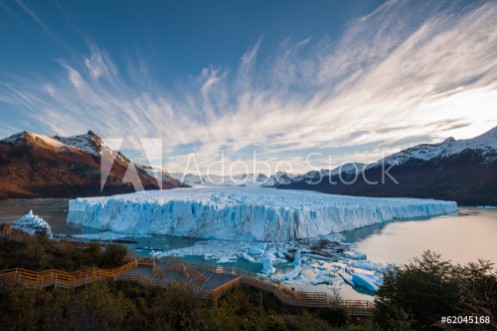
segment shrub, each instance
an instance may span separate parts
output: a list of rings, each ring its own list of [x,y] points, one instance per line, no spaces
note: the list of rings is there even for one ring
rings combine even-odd
[[[340,326],[345,326],[351,321],[350,316],[348,311],[347,308],[341,305],[337,304],[338,305],[335,305],[329,309],[325,309],[320,311],[320,317],[328,322],[333,325]]]
[[[385,274],[382,286],[378,289],[373,316],[374,323],[382,330],[408,330],[412,328],[418,330],[432,330],[441,329],[440,320],[442,316],[469,315],[485,315],[495,319],[496,313],[495,301],[497,297],[497,277],[492,268],[492,264],[481,260],[476,263],[471,263],[465,266],[454,266],[450,262],[441,260],[439,255],[428,251],[423,254],[421,258],[401,267],[390,271]]]

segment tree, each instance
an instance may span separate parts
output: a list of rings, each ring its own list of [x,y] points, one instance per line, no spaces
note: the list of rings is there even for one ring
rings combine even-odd
[[[440,255],[429,251],[423,254],[421,258],[403,266],[389,271],[384,276],[383,285],[378,289],[373,316],[374,323],[383,330],[435,330],[444,327],[440,322],[442,316],[475,315],[495,316],[495,301],[497,297],[497,277],[492,271],[492,266],[489,262],[481,261],[463,266],[455,266],[447,261],[442,261]]]

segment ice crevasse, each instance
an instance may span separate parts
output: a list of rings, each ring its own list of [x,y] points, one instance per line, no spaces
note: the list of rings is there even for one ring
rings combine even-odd
[[[198,187],[200,188],[176,189],[161,191],[150,191],[104,197],[75,199],[70,201],[67,222],[71,224],[123,233],[146,234],[150,233],[189,237],[235,240],[284,241],[313,237],[346,231],[373,224],[399,219],[423,218],[433,216],[453,213],[457,211],[456,202],[424,199],[394,198],[374,198],[343,196],[307,191],[281,190],[270,188],[228,188]]]

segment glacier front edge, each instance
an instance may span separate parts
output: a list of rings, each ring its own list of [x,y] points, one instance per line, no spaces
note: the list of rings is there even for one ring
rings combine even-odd
[[[68,223],[98,229],[131,234],[161,234],[188,237],[234,240],[285,241],[313,237],[351,230],[361,227],[393,220],[421,218],[454,213],[458,210],[456,202],[425,199],[393,198],[372,198],[332,195],[309,191],[280,190],[269,188],[200,187],[196,188],[150,191],[106,197],[73,199],[69,203]]]

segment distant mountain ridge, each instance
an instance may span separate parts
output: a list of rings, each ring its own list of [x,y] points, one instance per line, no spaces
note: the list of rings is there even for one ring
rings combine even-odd
[[[281,172],[268,176],[263,174],[253,175],[239,175],[230,181],[226,177],[212,176],[210,180],[230,185],[246,185],[273,186],[282,189],[304,189],[336,194],[361,196],[433,198],[456,201],[460,204],[497,206],[497,127],[473,139],[457,140],[450,138],[438,144],[422,144],[400,151],[371,164],[355,163],[331,170],[311,171],[302,175],[293,175]],[[144,189],[158,189],[160,185],[165,189],[190,185],[203,185],[209,179],[195,175],[170,174],[163,170],[133,163],[121,153],[106,146],[98,135],[90,131],[86,134],[68,137],[55,136],[51,137],[25,131],[0,140],[0,199],[15,198],[98,196],[135,191],[133,185],[125,181],[126,170],[131,166],[135,168]],[[114,163],[109,172],[103,191],[100,190],[101,169],[100,164],[102,152],[113,155]],[[385,183],[385,168],[396,183],[387,176]],[[161,185],[157,182],[158,174],[162,176]],[[350,186],[344,182],[356,179]],[[377,185],[370,185],[367,181],[381,183]],[[183,178],[185,183],[179,182]]]
[[[180,182],[173,178],[166,172],[162,173],[161,184],[149,167],[135,164],[118,151],[114,151],[104,144],[101,138],[90,130],[87,134],[69,137],[49,136],[24,131],[13,135],[0,141],[0,199],[13,198],[64,197],[93,196],[132,192],[135,190],[133,185],[126,181],[126,175],[129,168],[135,168],[141,183],[146,190],[162,188],[166,189],[183,186]],[[101,192],[101,166],[102,153],[113,156],[114,162],[108,172],[105,186]]]
[[[473,139],[459,140],[449,138],[439,144],[421,144],[395,153],[369,165],[359,164],[355,167],[351,164],[340,169],[315,171],[293,178],[290,183],[277,185],[280,189],[302,189],[319,191],[328,193],[360,196],[433,198],[457,201],[459,204],[472,205],[497,205],[497,127]],[[385,175],[384,169],[388,169],[388,173],[398,184]],[[367,181],[381,183],[377,185],[370,185]],[[358,180],[349,185],[343,182],[352,182],[354,178]]]
[[[254,186],[272,187],[281,184],[288,184],[294,176],[283,171],[279,171],[276,173],[269,176],[261,173],[257,174],[242,174],[230,176],[224,176],[212,174],[208,175],[176,172],[169,174],[174,178],[188,185],[194,186],[198,185],[217,186]]]
[[[486,163],[490,163],[497,160],[497,127],[485,133],[474,138],[462,140],[456,140],[452,137],[448,138],[443,142],[436,144],[423,144],[415,146],[389,156],[384,159],[387,164],[401,165],[406,162],[414,159],[422,161],[428,161],[434,159],[444,159],[461,153],[467,150],[471,150],[480,153],[483,161]]]

